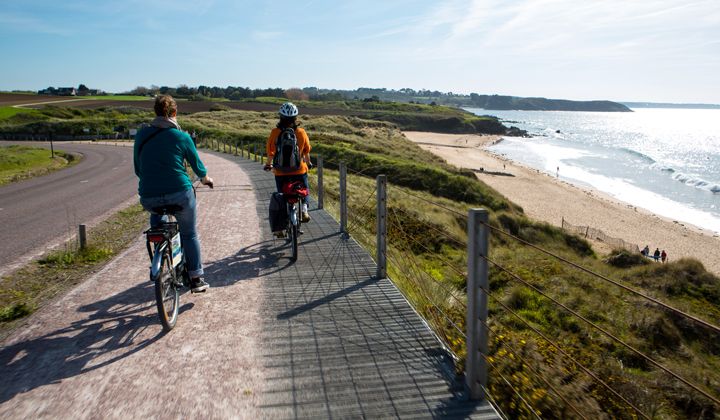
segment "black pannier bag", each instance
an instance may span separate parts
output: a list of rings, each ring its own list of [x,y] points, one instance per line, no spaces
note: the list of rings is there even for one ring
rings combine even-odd
[[[269,206],[269,220],[272,233],[273,232],[285,230],[287,218],[287,210],[283,194],[274,191],[271,196]]]

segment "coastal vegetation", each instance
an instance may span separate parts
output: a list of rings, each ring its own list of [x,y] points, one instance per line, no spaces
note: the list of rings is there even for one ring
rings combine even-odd
[[[342,160],[348,164],[349,233],[372,252],[375,246],[374,177],[380,173],[388,176],[388,205],[389,275],[457,357],[461,369],[465,358],[465,323],[467,210],[476,206],[489,209],[492,232],[490,242],[490,349],[487,360],[490,366],[490,394],[509,418],[571,418],[635,418],[639,416],[622,398],[653,418],[715,418],[719,413],[715,403],[650,362],[644,354],[718,399],[720,386],[720,338],[715,331],[622,288],[630,288],[715,325],[720,324],[720,280],[692,258],[656,265],[620,251],[598,256],[584,239],[564,232],[560,228],[528,219],[521,208],[477,179],[472,172],[456,168],[407,140],[399,129],[406,127],[393,119],[402,114],[454,115],[440,106],[411,104],[407,105],[357,101],[350,104],[323,102],[323,107],[336,106],[330,115],[303,115],[300,120],[310,135],[314,156],[323,155],[327,209],[337,216],[337,166]],[[247,150],[263,150],[268,131],[276,124],[276,113],[231,110],[227,108],[181,116],[179,120],[185,130],[202,133],[200,144],[218,146],[218,141]],[[73,110],[51,108],[42,110],[38,121],[11,116],[1,128],[41,124],[48,129],[74,130],[94,121],[99,128],[150,120],[150,112],[137,110]],[[3,316],[10,318],[34,307],[31,299],[4,302]],[[0,297],[15,296],[6,285]],[[68,258],[48,258],[54,266]],[[580,270],[553,256],[585,268]],[[260,99],[270,104],[278,98]]]
[[[490,265],[490,392],[506,414],[513,418],[563,418],[581,415],[587,418],[634,418],[639,416],[622,398],[653,418],[715,418],[718,408],[709,400],[653,364],[644,354],[715,397],[720,383],[719,334],[621,287],[628,287],[716,325],[720,322],[720,280],[694,259],[683,259],[667,264],[653,264],[618,250],[607,256],[596,255],[585,240],[547,224],[529,220],[518,207],[475,178],[474,174],[451,166],[405,139],[395,124],[347,116],[303,116],[302,121],[311,136],[315,153],[322,155],[325,165],[326,208],[339,217],[337,203],[338,173],[333,170],[341,160],[348,164],[350,233],[370,251],[374,251],[374,176],[381,173],[388,175],[388,225],[390,277],[463,362],[465,340],[459,332],[465,329],[466,214],[469,207],[489,208],[492,229],[490,258],[498,265]],[[263,145],[267,131],[275,124],[275,115],[226,111],[184,116],[183,125],[210,132],[232,145]],[[548,252],[602,276],[595,276],[550,256]]]
[[[295,88],[286,90],[278,88],[260,89],[228,86],[224,88],[204,86],[192,87],[181,85],[175,88],[166,86],[158,87],[138,87],[127,93],[139,95],[170,94],[180,98],[214,100],[219,99],[242,100],[263,97],[288,98],[295,100],[328,101],[369,100],[404,103],[437,104],[455,107],[476,107],[497,110],[553,110],[576,111],[617,112],[631,112],[624,104],[608,101],[577,101],[541,98],[530,98],[500,95],[489,95],[473,93],[467,94],[435,91],[426,89],[418,90],[407,88],[400,89],[372,88],[362,87],[354,90],[324,89],[315,87]]]

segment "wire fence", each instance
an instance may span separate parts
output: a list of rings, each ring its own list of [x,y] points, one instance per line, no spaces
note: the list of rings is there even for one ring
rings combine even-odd
[[[700,418],[712,418],[720,412],[720,390],[717,372],[706,375],[681,372],[668,357],[643,344],[622,325],[613,321],[613,310],[625,310],[633,317],[657,317],[669,315],[706,333],[709,340],[720,338],[720,327],[624,283],[596,272],[490,222],[483,226],[495,236],[554,262],[553,287],[539,281],[532,267],[523,267],[499,251],[480,256],[491,266],[490,287],[482,290],[491,301],[489,320],[484,324],[491,337],[487,354],[481,354],[491,371],[487,394],[509,417],[526,418],[556,417],[567,418],[596,418],[601,415],[622,418],[653,418],[663,413],[678,413],[660,403],[654,405],[652,390],[670,386],[646,381],[636,387],[632,382],[657,371],[656,380],[672,384],[672,391],[681,394],[679,399]],[[388,189],[387,209],[388,275],[433,329],[462,369],[466,357],[467,269],[467,215],[461,207],[406,188],[394,187]],[[347,188],[347,233],[373,255],[376,251],[376,184],[360,170],[348,167]],[[326,210],[339,216],[339,180],[335,172],[326,170],[324,181]],[[571,225],[563,221],[563,229],[639,253],[637,245],[598,234],[594,228]],[[590,313],[566,291],[570,286],[589,289],[588,296],[605,304],[609,311],[605,314]],[[609,288],[593,290],[592,282],[601,282]],[[554,322],[538,319],[538,311]],[[632,365],[629,370],[622,367],[623,361]],[[318,185],[311,176],[312,191]],[[341,162],[328,162],[336,168]]]
[[[562,217],[561,226],[563,230],[574,233],[584,238],[604,242],[614,249],[624,249],[636,253],[640,252],[639,245],[631,243],[619,238],[612,237],[606,234],[602,230],[586,226],[572,225],[563,218]]]
[[[553,414],[546,410],[561,409],[568,417],[593,418],[609,406],[613,416],[632,418],[651,418],[657,414],[657,407],[649,406],[645,399],[627,392],[627,384],[621,383],[595,362],[589,361],[571,344],[564,342],[551,331],[543,331],[532,318],[528,318],[523,308],[513,308],[503,290],[484,290],[492,301],[495,315],[487,325],[489,333],[496,337],[487,355],[483,355],[492,372],[489,390],[511,416],[530,417]],[[438,247],[448,246],[465,249],[467,239],[450,232],[443,225],[424,218],[420,212],[412,212],[408,207],[418,207],[417,203],[451,215],[456,219],[464,213],[417,192],[401,188],[391,188],[388,200],[389,274],[434,329],[440,338],[462,364],[464,357],[466,297],[462,287],[467,280],[467,261],[463,254],[456,254],[452,259],[438,252]],[[703,399],[720,408],[717,392],[713,392],[707,385],[678,373],[662,359],[628,341],[627,337],[609,330],[613,325],[603,326],[536,284],[525,269],[509,268],[493,257],[485,256],[486,260],[494,267],[495,278],[501,273],[518,286],[530,290],[549,305],[584,325],[577,335],[589,337],[587,345],[591,347],[611,342],[684,387],[692,399]],[[714,333],[720,332],[718,327],[649,295],[587,269],[559,255],[541,248],[496,226],[488,224],[494,235],[502,235],[563,264],[570,270],[578,270],[587,277],[599,279],[619,289],[618,300],[638,299],[644,311],[652,307],[663,313],[670,313]],[[519,326],[527,337],[545,348],[550,348],[564,360],[564,368],[574,372],[572,382],[583,386],[568,386],[569,381],[557,383],[556,372],[538,363],[537,354],[524,355],[515,348],[516,362],[500,362],[502,348],[517,346],[516,342],[500,331],[517,331]],[[367,192],[360,205],[349,211],[349,233],[354,236],[369,238],[359,242],[372,249],[375,202],[371,197],[375,190],[364,188]],[[588,227],[576,227],[576,233],[595,237],[613,246],[639,251],[636,245],[612,238]],[[597,393],[604,407],[593,407],[590,396]],[[579,398],[573,393],[583,388],[589,397]],[[361,175],[361,171],[348,169],[349,174]],[[508,405],[501,401],[509,396],[513,400]],[[523,380],[543,385],[530,387]],[[541,399],[536,395],[540,389],[546,391]],[[348,194],[352,194],[353,188],[348,186]],[[575,275],[568,273],[568,282]],[[595,354],[601,359],[607,355]],[[566,230],[571,226],[564,224]]]

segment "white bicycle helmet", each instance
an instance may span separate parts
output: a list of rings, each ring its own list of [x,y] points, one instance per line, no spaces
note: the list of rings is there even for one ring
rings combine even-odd
[[[298,109],[294,104],[290,102],[283,103],[279,110],[279,115],[285,117],[296,117],[299,113]]]

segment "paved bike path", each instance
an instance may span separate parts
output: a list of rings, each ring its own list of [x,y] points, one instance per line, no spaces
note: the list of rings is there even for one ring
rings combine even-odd
[[[98,273],[57,301],[34,315],[27,328],[12,335],[0,346],[0,418],[209,418],[260,417],[258,397],[262,375],[260,335],[261,279],[257,275],[257,253],[243,251],[259,243],[261,222],[257,218],[255,197],[247,175],[230,160],[207,153],[200,153],[216,183],[216,190],[199,189],[197,195],[199,206],[199,228],[207,277],[213,288],[208,293],[195,295],[187,293],[181,297],[181,312],[176,329],[164,335],[156,314],[153,286],[148,280],[148,256],[142,238]],[[221,262],[236,255],[242,256],[227,264]]]
[[[374,261],[353,240],[340,237],[337,224],[325,211],[311,210],[313,221],[304,227],[298,262],[290,265],[286,241],[271,239],[265,218],[269,193],[275,188],[272,175],[262,172],[259,163],[204,151],[201,155],[217,185],[215,190],[198,189],[200,232],[207,280],[213,286],[207,294],[181,296],[181,314],[174,331],[163,335],[157,316],[152,285],[148,280],[148,259],[142,238],[100,272],[50,306],[36,313],[28,328],[13,335],[0,348],[0,418],[488,418],[498,418],[489,406],[465,401],[461,382],[454,377],[450,357],[421,319],[387,279],[374,279]]]

